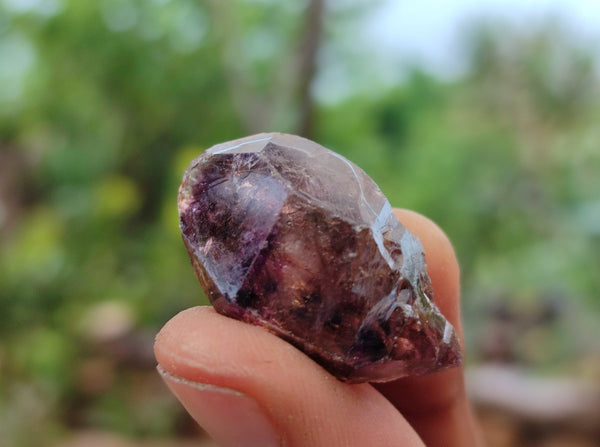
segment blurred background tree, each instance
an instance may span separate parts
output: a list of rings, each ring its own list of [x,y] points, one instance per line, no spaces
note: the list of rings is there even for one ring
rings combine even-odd
[[[600,129],[599,62],[587,47],[576,42],[560,21],[549,20],[526,31],[498,21],[479,21],[465,31],[469,61],[463,74],[449,80],[406,62],[391,82],[378,72],[377,53],[361,38],[361,20],[380,4],[366,1],[327,2],[320,0],[281,2],[262,0],[208,1],[186,0],[0,1],[0,422],[1,444],[31,446],[57,443],[68,430],[92,427],[149,439],[190,433],[191,427],[153,372],[152,336],[176,311],[205,302],[179,238],[176,197],[180,176],[192,157],[213,144],[261,131],[301,133],[339,152],[363,167],[379,184],[395,206],[412,208],[433,218],[452,238],[462,265],[465,320],[471,362],[498,361],[525,366],[541,375],[561,373],[600,380],[600,347],[596,336],[600,321]]]

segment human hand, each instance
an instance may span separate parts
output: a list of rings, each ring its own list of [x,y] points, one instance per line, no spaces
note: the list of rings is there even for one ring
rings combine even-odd
[[[157,336],[155,350],[159,371],[168,386],[198,423],[223,447],[242,446],[289,446],[294,447],[317,446],[391,446],[468,447],[481,445],[464,386],[464,372],[462,367],[420,377],[409,377],[386,383],[350,385],[340,382],[300,351],[264,329],[222,316],[209,307],[196,307],[182,312],[169,321]],[[454,326],[462,340],[459,303],[459,270],[453,248],[442,230],[425,217],[407,210],[394,210],[403,225],[419,237],[425,250],[428,272],[433,284],[435,302],[441,311]]]

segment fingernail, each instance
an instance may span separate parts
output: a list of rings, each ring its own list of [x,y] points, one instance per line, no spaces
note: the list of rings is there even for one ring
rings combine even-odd
[[[172,374],[165,370],[159,365],[157,369],[166,384],[200,426],[222,447],[247,446],[274,447],[279,445],[277,434],[264,411],[254,399],[238,391],[213,385],[194,382]]]

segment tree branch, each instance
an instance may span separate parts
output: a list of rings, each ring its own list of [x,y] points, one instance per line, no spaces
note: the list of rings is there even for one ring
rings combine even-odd
[[[316,74],[318,52],[320,47],[323,33],[325,0],[311,0],[306,15],[306,21],[304,29],[304,34],[298,56],[298,104],[300,113],[299,117],[298,134],[310,139],[313,133],[314,117],[314,98],[311,91],[312,83]]]

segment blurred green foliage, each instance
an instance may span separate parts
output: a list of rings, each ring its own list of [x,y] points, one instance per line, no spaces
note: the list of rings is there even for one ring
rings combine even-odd
[[[97,306],[117,302],[131,313],[132,330],[153,333],[177,311],[204,302],[179,236],[175,199],[181,175],[190,160],[209,145],[263,130],[297,132],[302,99],[293,62],[303,49],[296,44],[306,29],[304,2],[201,2],[193,0],[99,1],[55,0],[18,7],[19,2],[0,1],[0,370],[0,438],[22,445],[37,445],[71,423],[118,429],[134,435],[166,435],[176,427],[174,409],[158,398],[134,399],[128,391],[135,380],[117,366],[107,368],[117,374],[108,388],[86,394],[81,389],[81,363],[100,356],[90,339],[86,322]],[[464,305],[468,341],[475,354],[490,317],[489,305],[500,302],[527,315],[546,305],[562,316],[550,325],[523,332],[517,343],[518,359],[542,370],[568,369],[599,345],[589,334],[600,323],[600,147],[598,73],[590,53],[573,42],[559,25],[552,23],[527,33],[488,24],[472,28],[469,70],[458,80],[444,82],[414,66],[396,85],[355,86],[358,93],[332,103],[314,97],[312,138],[361,165],[379,184],[395,206],[415,209],[437,221],[453,240],[462,266]],[[360,66],[369,48],[348,52],[340,32],[359,20],[366,2],[348,2],[348,6],[327,10],[322,42],[334,61],[344,60],[347,67]],[[42,427],[39,439],[28,430],[34,423]]]

